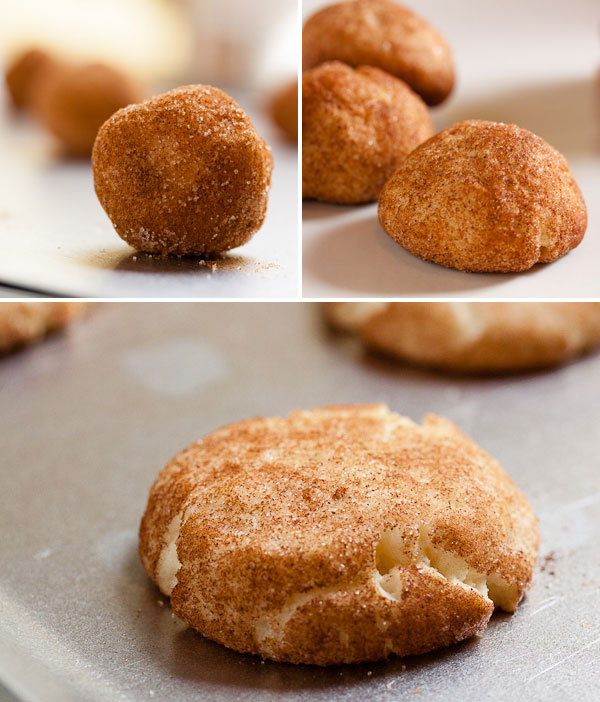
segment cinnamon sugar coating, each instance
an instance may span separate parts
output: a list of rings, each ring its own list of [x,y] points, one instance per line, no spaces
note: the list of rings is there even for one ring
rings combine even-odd
[[[3,302],[0,306],[0,353],[4,353],[16,348],[39,340],[49,333],[65,327],[85,311],[88,303],[80,302],[64,302]]]
[[[92,158],[96,194],[117,232],[127,243],[141,251],[163,255],[211,255],[245,244],[261,226],[265,216],[273,162],[270,149],[257,133],[250,119],[234,100],[220,90],[209,86],[193,85],[180,87],[119,111],[102,126],[95,143]]]
[[[392,655],[416,654],[458,642],[484,629],[496,605],[513,612],[530,582],[538,546],[537,520],[526,499],[495,461],[446,419],[428,415],[420,426],[380,405],[356,405],[298,411],[285,418],[257,418],[224,427],[184,450],[165,467],[153,485],[140,529],[140,556],[150,577],[170,599],[174,613],[205,636],[238,651],[252,653],[275,660],[322,665],[380,660]]]
[[[410,363],[448,370],[473,373],[490,373],[524,371],[561,364],[600,345],[600,302],[436,302],[346,303],[325,303],[325,312],[331,323],[338,328],[357,333],[367,347]]]
[[[385,184],[379,200],[379,219],[385,231],[399,244],[418,257],[464,271],[487,272],[516,272],[526,270],[539,262],[553,262],[581,243],[587,226],[587,213],[584,200],[566,159],[541,138],[515,125],[473,120],[457,123],[437,134],[410,154]]]
[[[364,66],[354,69],[338,61],[333,61],[303,73],[302,104],[302,175],[303,197],[336,203],[356,203],[376,200],[386,180],[413,149],[432,135],[434,130],[426,105],[405,83],[376,68]]]
[[[142,90],[137,84],[119,71],[103,64],[87,64],[83,65],[64,66],[52,72],[32,97],[33,110],[36,117],[58,140],[68,155],[79,157],[89,157],[98,131],[102,124],[119,109],[142,99]]]
[[[274,96],[271,103],[271,111],[274,121],[289,141],[297,143],[298,139],[298,84],[297,80],[278,91]]]
[[[454,86],[454,71],[450,49],[442,36],[417,14],[391,0],[350,0],[326,7],[310,17],[304,25],[302,38],[303,68],[308,69],[330,60],[339,60],[353,66],[368,65],[377,67],[403,80],[430,105],[439,104],[448,96]]]

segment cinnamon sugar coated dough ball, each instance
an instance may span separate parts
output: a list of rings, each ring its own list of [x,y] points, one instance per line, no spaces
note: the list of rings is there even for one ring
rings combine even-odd
[[[442,131],[410,154],[386,183],[379,200],[379,219],[386,233],[404,248],[420,258],[463,271],[486,272],[516,272],[526,270],[539,262],[552,262],[580,244],[587,226],[587,213],[584,200],[566,159],[541,138],[515,125],[480,121],[467,121],[458,123]]]
[[[558,365],[600,346],[600,302],[457,302],[325,303],[325,312],[330,322],[339,329],[357,333],[367,347],[410,363],[460,372],[514,372]]]
[[[327,63],[303,73],[302,106],[302,177],[303,197],[336,203],[356,203],[376,200],[386,180],[413,149],[432,135],[434,130],[426,105],[405,83],[376,68],[365,66],[354,69],[338,61]]]
[[[410,10],[390,0],[351,0],[326,7],[310,17],[304,26],[302,38],[303,64],[305,70],[330,60],[339,60],[353,66],[368,65],[377,67],[403,80],[429,104],[434,105],[441,103],[451,92],[454,84],[454,71],[451,52],[443,37],[422,18]]]
[[[273,163],[270,149],[255,130],[250,119],[235,101],[219,89],[199,84],[179,88],[119,111],[102,126],[95,143],[92,160],[96,193],[118,234],[130,245],[142,251],[164,255],[207,255],[219,253],[245,244],[261,226],[265,217]]]
[[[37,49],[31,49],[19,55],[10,63],[5,76],[6,86],[13,105],[17,109],[28,107],[32,99],[32,95],[36,88],[49,72],[53,71],[59,65],[47,52]]]
[[[99,128],[117,110],[142,98],[141,88],[121,72],[103,64],[88,64],[80,66],[66,66],[52,73],[40,91],[34,96],[33,107],[37,119],[57,138],[68,155],[79,157],[89,157]]]
[[[146,570],[165,596],[169,596],[174,613],[205,636],[228,647],[278,661],[324,665],[370,661],[421,653],[452,644],[484,630],[496,606],[513,613],[530,583],[538,546],[537,519],[526,499],[497,463],[447,419],[428,415],[421,426],[388,410],[384,405],[356,405],[298,411],[285,418],[257,418],[224,427],[186,449],[164,468],[153,485],[140,530],[140,554]]]
[[[298,82],[295,81],[277,92],[272,100],[271,107],[272,116],[274,121],[289,141],[298,142]]]
[[[78,302],[1,302],[0,307],[0,353],[5,353],[15,348],[37,341],[49,333],[65,327],[85,311],[88,303]]]

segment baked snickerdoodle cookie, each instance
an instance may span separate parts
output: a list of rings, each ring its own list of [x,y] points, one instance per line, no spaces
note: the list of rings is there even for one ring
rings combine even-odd
[[[336,328],[357,333],[367,347],[415,364],[463,372],[510,372],[546,367],[563,363],[600,345],[600,302],[403,302],[379,303],[325,303],[326,316]]]
[[[4,353],[21,346],[37,341],[51,332],[64,327],[83,313],[88,303],[81,302],[0,302],[0,353]]]
[[[538,262],[553,262],[581,243],[587,226],[587,213],[585,203],[566,159],[541,138],[515,125],[472,120],[455,124],[439,133],[409,154],[383,187],[379,201],[379,219],[386,233],[404,248],[420,258],[463,271],[488,272],[516,272],[528,269]]]
[[[119,109],[143,99],[142,89],[133,81],[121,72],[103,64],[97,63],[80,65],[64,65],[50,73],[42,86],[34,92],[31,102],[34,114],[38,121],[54,135],[62,146],[67,155],[78,157],[90,157],[98,130],[104,122]]]
[[[359,203],[376,199],[384,183],[410,151],[432,135],[434,130],[426,105],[405,83],[376,68],[365,66],[354,69],[335,60],[304,72],[302,79],[302,179],[303,197],[336,203]]]
[[[224,427],[186,449],[165,467],[153,485],[140,530],[140,553],[145,569],[183,620],[209,638],[234,649],[275,660],[326,665],[384,659],[390,655],[412,655],[453,644],[484,630],[495,606],[513,612],[530,583],[538,546],[537,520],[527,500],[498,464],[455,426],[443,418],[428,416],[420,426],[380,405],[330,407],[292,413],[288,418],[257,418]]]
[[[178,88],[118,111],[101,128],[95,143],[92,158],[96,194],[117,232],[127,243],[141,251],[163,255],[208,255],[223,252],[246,243],[261,226],[265,217],[273,163],[270,149],[258,134],[247,115],[233,99],[219,89],[200,85],[192,85]]]
[[[377,67],[403,80],[430,105],[441,103],[451,92],[454,82],[454,71],[450,49],[442,36],[417,14],[391,0],[351,0],[326,7],[309,18],[303,29],[302,45],[304,70],[331,60],[339,60],[353,66],[368,65]]]

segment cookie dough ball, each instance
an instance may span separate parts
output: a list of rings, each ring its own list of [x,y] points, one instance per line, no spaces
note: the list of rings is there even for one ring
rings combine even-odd
[[[274,121],[289,141],[297,143],[298,139],[298,82],[295,81],[276,93],[271,102],[271,111]]]
[[[565,158],[542,139],[517,126],[483,121],[465,121],[447,128],[414,151],[403,161],[382,190],[379,202],[379,219],[386,233],[404,248],[420,258],[463,271],[488,272],[516,272],[526,270],[539,262],[552,262],[580,244],[587,226],[587,214],[584,200]]]
[[[383,303],[325,303],[326,316],[334,326],[345,331],[357,333],[367,347],[413,364],[466,373],[495,373],[525,371],[561,364],[600,345],[600,302],[401,302]]]
[[[303,197],[335,203],[357,203],[375,200],[387,179],[410,152],[435,132],[426,105],[405,83],[376,68],[365,66],[354,69],[337,61],[324,64],[303,74],[302,105],[302,175]]]
[[[31,103],[36,84],[40,84],[41,80],[59,65],[47,52],[37,49],[31,49],[16,57],[8,67],[5,78],[7,90],[13,105],[17,109],[27,108]]]
[[[78,157],[88,157],[91,153],[95,138],[100,127],[111,115],[119,109],[142,98],[141,88],[122,73],[103,64],[91,64],[80,66],[68,66],[52,73],[41,90],[34,97],[33,108],[37,118],[59,141],[68,155]]]
[[[450,50],[444,39],[423,19],[412,11],[389,0],[352,0],[328,6],[315,14],[305,23],[302,36],[303,66],[306,70],[329,60],[339,60],[353,66],[365,64],[377,67],[403,80],[430,105],[441,103],[451,92],[454,82],[454,71]]]
[[[92,159],[96,194],[120,237],[138,250],[163,255],[209,255],[219,253],[245,244],[261,226],[265,217],[273,163],[270,149],[255,130],[250,119],[235,101],[219,89],[199,84],[179,88],[119,111],[101,127],[95,144]]]
[[[164,468],[152,488],[140,532],[140,553],[146,571],[170,601],[175,614],[207,637],[236,650],[280,661],[325,665],[371,661],[421,653],[460,641],[484,630],[496,606],[512,613],[529,585],[538,547],[537,519],[524,496],[496,462],[449,421],[429,415],[421,426],[378,405],[332,407],[295,412],[286,418],[258,418],[225,427],[186,449]]]
[[[19,347],[39,340],[51,332],[65,327],[84,312],[87,304],[82,302],[1,302],[0,307],[0,353],[5,353]]]

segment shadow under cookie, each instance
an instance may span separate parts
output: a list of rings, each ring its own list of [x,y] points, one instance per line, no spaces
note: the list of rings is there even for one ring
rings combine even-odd
[[[516,276],[533,275],[544,269],[546,264],[538,264],[528,271],[516,274],[496,273],[464,273],[422,260],[412,255],[390,239],[381,228],[374,208],[365,208],[363,217],[359,220],[334,224],[312,242],[304,244],[304,268],[307,273],[329,285],[347,289],[359,294],[366,293],[375,296],[417,296],[421,294],[441,295],[481,290],[484,296],[485,288],[512,281]]]

